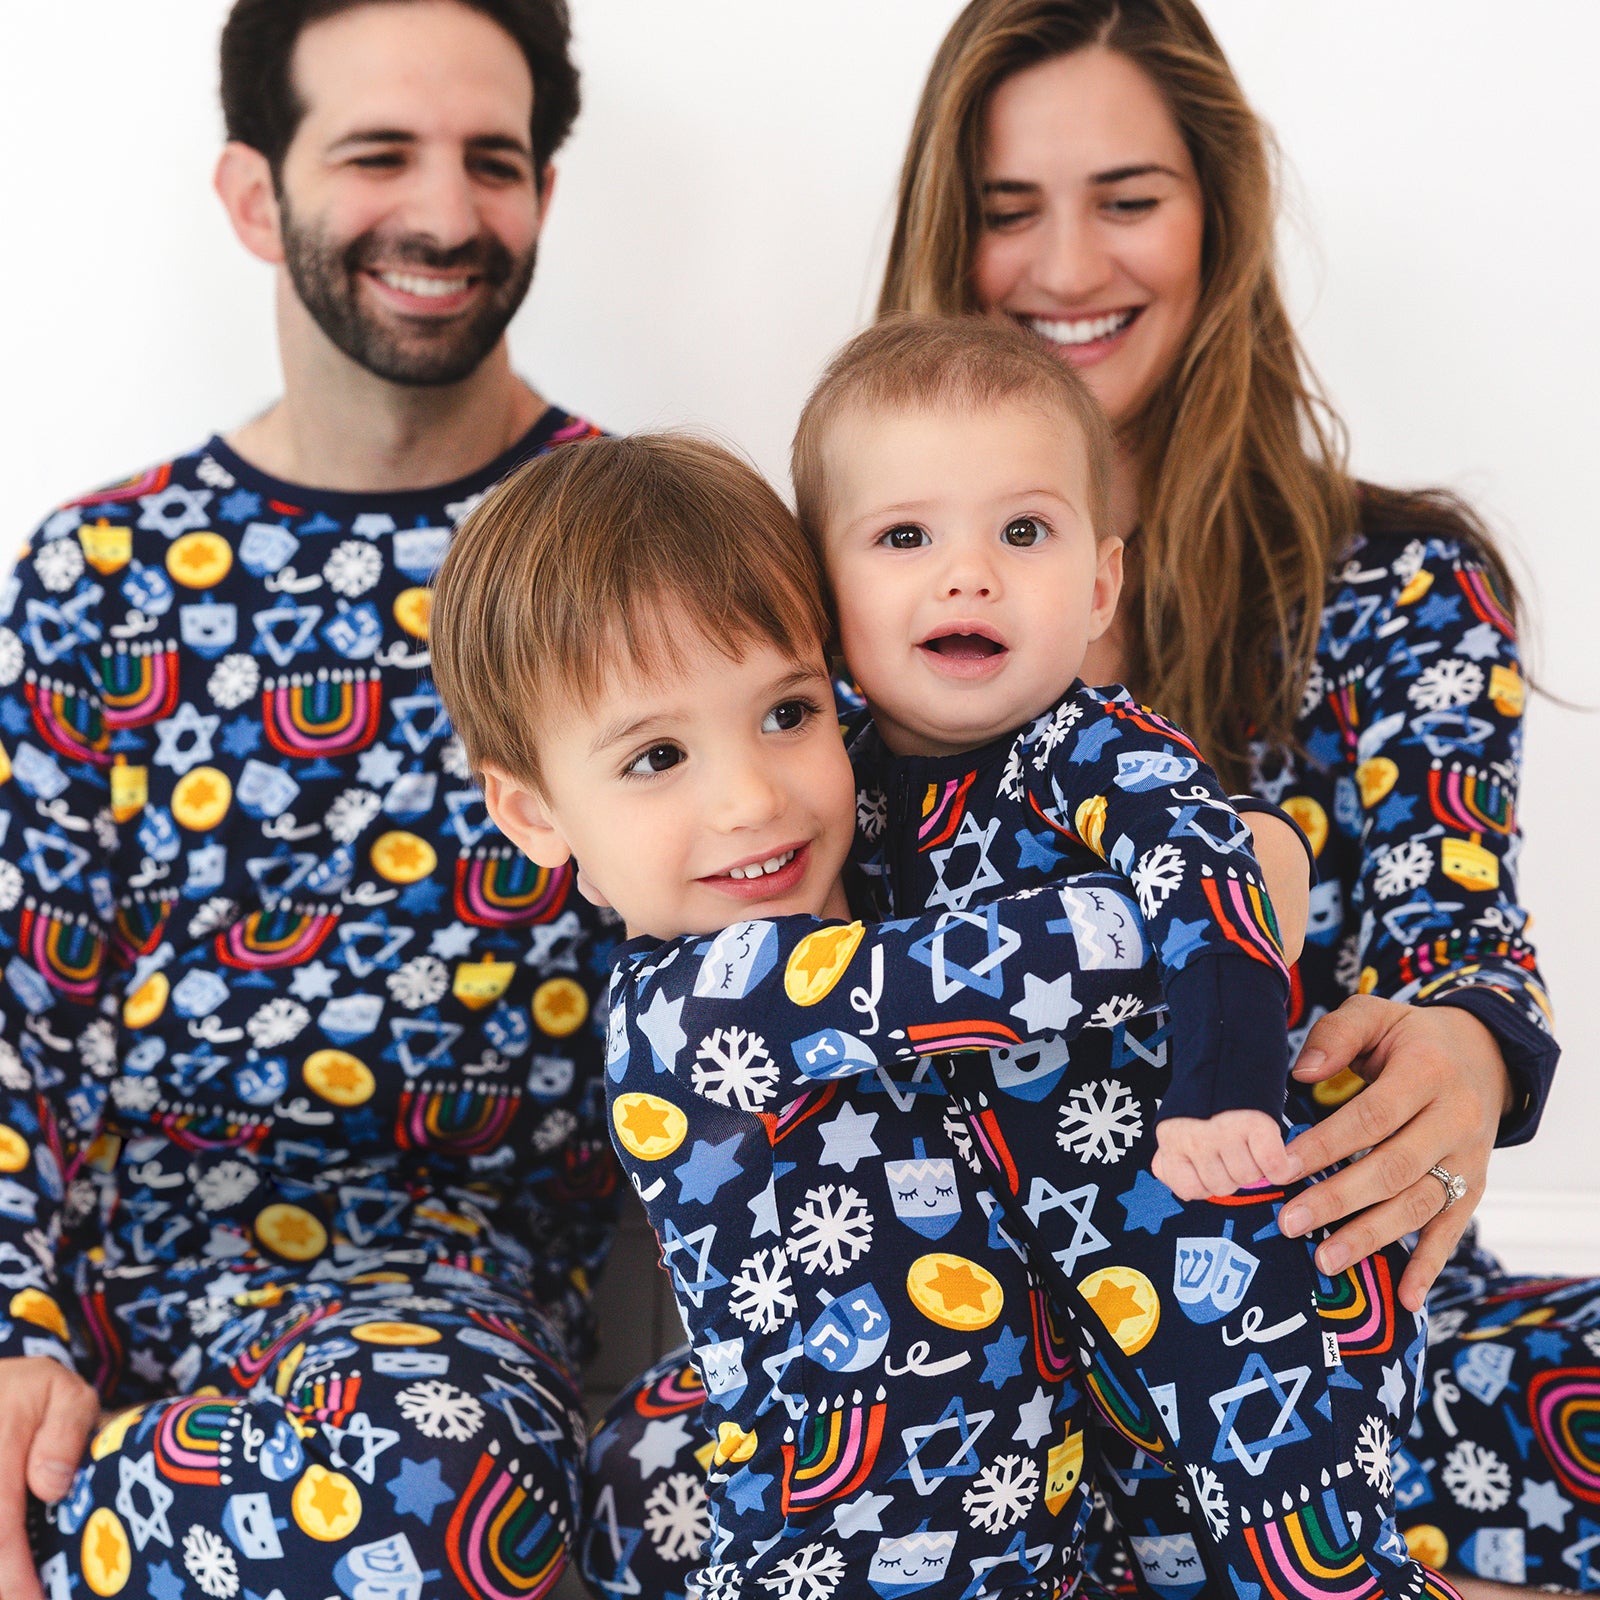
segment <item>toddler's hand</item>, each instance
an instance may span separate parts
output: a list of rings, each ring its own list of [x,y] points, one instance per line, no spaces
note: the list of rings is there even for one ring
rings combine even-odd
[[[1157,1151],[1152,1161],[1152,1171],[1179,1199],[1190,1201],[1231,1194],[1242,1188],[1288,1182],[1298,1175],[1298,1164],[1286,1155],[1280,1124],[1262,1111],[1233,1110],[1205,1119],[1174,1117],[1157,1125]]]

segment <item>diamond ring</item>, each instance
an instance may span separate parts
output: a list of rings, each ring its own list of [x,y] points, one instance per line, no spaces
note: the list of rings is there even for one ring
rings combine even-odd
[[[1464,1197],[1467,1191],[1467,1181],[1463,1175],[1450,1173],[1440,1165],[1434,1165],[1429,1170],[1429,1175],[1437,1179],[1444,1188],[1445,1197],[1442,1211],[1447,1211],[1458,1201]]]

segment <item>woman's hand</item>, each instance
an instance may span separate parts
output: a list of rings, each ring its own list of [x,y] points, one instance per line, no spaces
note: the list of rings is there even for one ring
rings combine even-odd
[[[1252,846],[1263,875],[1276,919],[1285,960],[1292,966],[1301,954],[1309,915],[1310,869],[1305,846],[1298,832],[1288,822],[1268,813],[1249,811],[1242,815],[1253,836]]]
[[[1400,1282],[1400,1299],[1412,1312],[1420,1309],[1429,1289],[1459,1241],[1481,1197],[1499,1124],[1512,1102],[1511,1082],[1499,1046],[1487,1028],[1466,1010],[1446,1004],[1417,1007],[1355,995],[1312,1027],[1292,1075],[1303,1083],[1323,1082],[1348,1066],[1369,1086],[1287,1146],[1305,1174],[1366,1151],[1354,1164],[1306,1191],[1280,1213],[1280,1229],[1295,1237],[1361,1212],[1318,1248],[1317,1265],[1330,1275],[1412,1231],[1420,1230],[1419,1242]],[[1429,1171],[1435,1164],[1464,1177],[1468,1188],[1461,1201],[1445,1211],[1443,1185]]]
[[[67,1493],[101,1415],[96,1390],[56,1361],[45,1356],[0,1359],[0,1506],[0,1600],[44,1600],[28,1541],[25,1523],[27,1489],[47,1504],[60,1500]]]

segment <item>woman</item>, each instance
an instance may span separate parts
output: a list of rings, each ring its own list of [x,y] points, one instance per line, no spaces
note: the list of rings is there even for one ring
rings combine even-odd
[[[1203,19],[1189,0],[974,0],[945,37],[924,91],[905,164],[880,312],[990,313],[1027,326],[1082,373],[1119,431],[1116,505],[1131,564],[1118,626],[1085,675],[1121,682],[1189,728],[1223,774],[1286,806],[1307,828],[1322,872],[1296,996],[1307,1131],[1294,1144],[1308,1172],[1370,1149],[1279,1220],[1293,1234],[1340,1222],[1317,1256],[1329,1272],[1412,1229],[1422,1231],[1400,1295],[1414,1309],[1433,1286],[1434,1327],[1420,1429],[1395,1456],[1400,1524],[1421,1559],[1513,1583],[1589,1582],[1572,1512],[1600,1495],[1575,1419],[1600,1402],[1600,1381],[1565,1369],[1589,1354],[1562,1321],[1600,1295],[1600,1286],[1509,1280],[1477,1246],[1469,1223],[1493,1148],[1532,1137],[1558,1054],[1510,872],[1523,686],[1514,636],[1515,591],[1483,525],[1453,497],[1357,484],[1343,465],[1341,427],[1320,399],[1276,288],[1268,142]]]

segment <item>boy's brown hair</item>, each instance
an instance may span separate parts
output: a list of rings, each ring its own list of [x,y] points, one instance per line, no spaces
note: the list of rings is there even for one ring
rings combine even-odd
[[[975,316],[949,317],[904,314],[888,316],[846,344],[829,364],[802,411],[792,449],[791,467],[800,524],[820,552],[828,506],[825,448],[830,429],[851,409],[900,411],[947,406],[976,409],[1005,401],[1027,401],[1060,416],[1082,439],[1088,462],[1090,521],[1098,540],[1110,532],[1109,507],[1113,436],[1103,413],[1082,379],[1034,337],[1009,324]]]
[[[488,764],[539,790],[538,730],[545,717],[592,704],[620,661],[646,674],[670,669],[683,627],[696,628],[735,661],[751,641],[765,642],[799,661],[820,653],[829,631],[818,561],[787,507],[755,469],[715,442],[685,435],[645,434],[564,445],[526,464],[498,484],[461,524],[435,581],[429,638],[435,681],[475,778]]]

